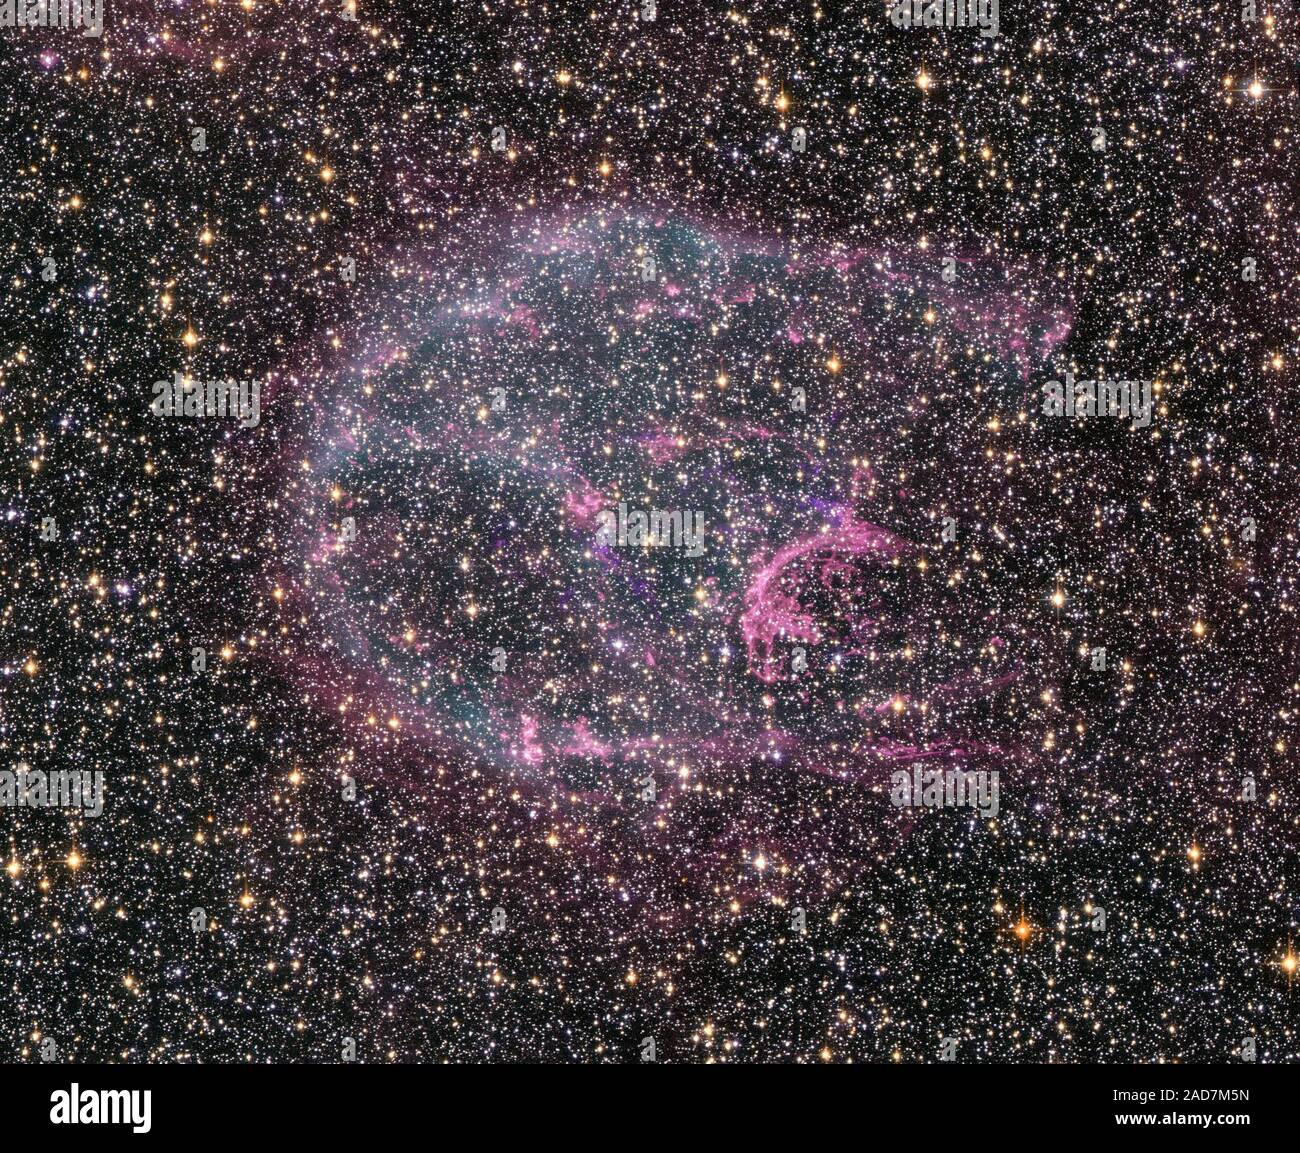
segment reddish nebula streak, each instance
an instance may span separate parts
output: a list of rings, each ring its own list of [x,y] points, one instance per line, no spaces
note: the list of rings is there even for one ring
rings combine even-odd
[[[793,566],[803,567],[814,557],[826,555],[874,556],[883,562],[911,551],[912,546],[881,527],[855,519],[850,512],[842,522],[823,531],[797,540],[779,549],[767,564],[756,571],[745,593],[740,625],[747,650],[750,671],[763,682],[772,683],[780,678],[782,655],[775,652],[776,641],[818,643],[820,632],[811,616],[803,608],[795,595],[781,589],[782,576]]]

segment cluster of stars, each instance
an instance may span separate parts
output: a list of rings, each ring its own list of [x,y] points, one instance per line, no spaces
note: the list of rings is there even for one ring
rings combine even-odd
[[[360,1060],[933,1062],[950,1038],[958,1061],[1221,1061],[1254,1037],[1261,1061],[1293,1060],[1297,834],[1293,734],[1300,711],[1300,477],[1294,463],[1300,247],[1294,184],[1299,43],[1273,14],[1149,4],[1077,14],[1055,0],[1002,14],[1001,34],[890,25],[884,9],[761,14],[696,5],[453,3],[428,12],[255,1],[141,11],[109,2],[102,39],[50,29],[1,29],[0,75],[26,100],[1,128],[5,333],[0,339],[0,770],[105,774],[103,814],[44,804],[0,807],[0,965],[8,978],[11,1058],[30,1059],[49,1036],[80,1061],[335,1061],[350,1037]],[[1154,381],[1150,426],[1046,416],[1040,386],[1065,374]],[[174,377],[262,381],[260,422],[152,419],[149,386]],[[999,810],[891,806],[890,775],[914,767],[999,773]],[[621,507],[702,521],[704,552],[600,539],[599,514]]]

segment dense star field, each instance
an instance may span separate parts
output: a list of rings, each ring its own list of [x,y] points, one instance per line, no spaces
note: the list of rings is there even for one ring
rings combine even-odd
[[[0,294],[0,771],[0,1058],[28,1062],[1058,1062],[1296,1060],[1300,886],[1297,398],[1300,307],[1300,27],[1290,5],[1006,3],[995,38],[974,27],[898,27],[881,4],[438,3],[107,0],[101,37],[66,28],[0,26]],[[1149,381],[1149,413],[1087,417],[1049,412],[1048,381]],[[102,811],[23,795],[24,778],[102,772]],[[636,543],[638,509],[681,529],[657,546]],[[223,413],[176,384],[236,382]],[[980,803],[951,792],[959,770],[981,781]]]

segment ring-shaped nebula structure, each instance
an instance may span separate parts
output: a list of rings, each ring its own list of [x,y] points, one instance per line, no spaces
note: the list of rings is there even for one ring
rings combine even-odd
[[[293,526],[276,572],[311,628],[294,671],[314,703],[374,738],[354,770],[437,798],[510,796],[592,861],[707,888],[724,881],[739,903],[758,897],[807,906],[896,847],[919,815],[889,801],[894,774],[926,768],[1000,772],[1003,816],[1032,796],[1041,693],[1057,658],[1039,639],[1006,534],[1028,509],[987,452],[989,422],[1024,420],[1036,374],[1069,332],[1070,311],[1031,270],[960,252],[947,262],[920,245],[801,244],[797,236],[702,223],[677,212],[624,209],[514,218],[477,252],[458,251],[454,275],[413,258],[379,288],[347,360],[320,374],[301,447],[285,453],[282,501]],[[601,530],[640,511],[697,518],[701,548],[672,537],[636,545]],[[988,403],[977,409],[943,387],[957,370]],[[653,907],[654,882],[630,887]]]

